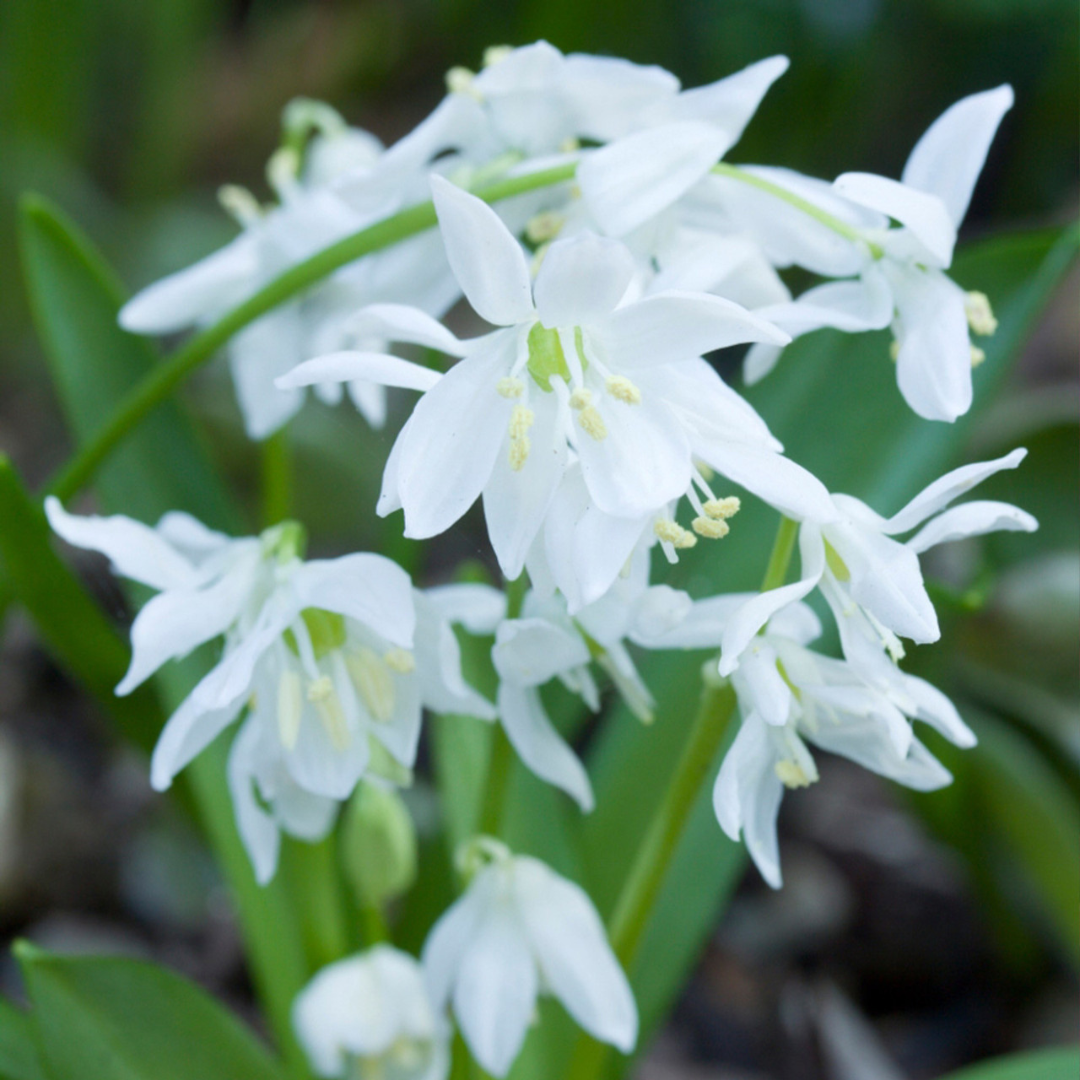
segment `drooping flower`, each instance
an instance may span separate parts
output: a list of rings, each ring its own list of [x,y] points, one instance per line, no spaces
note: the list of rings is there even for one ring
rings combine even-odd
[[[727,676],[735,669],[745,648],[774,613],[809,594],[820,582],[843,634],[853,611],[863,612],[879,638],[897,656],[904,652],[897,637],[906,637],[918,643],[932,642],[940,636],[936,614],[924,583],[918,556],[938,544],[1000,530],[1033,531],[1038,527],[1035,518],[1011,504],[977,500],[946,509],[957,498],[997,471],[1018,467],[1027,451],[1019,448],[1000,459],[959,467],[933,482],[896,514],[886,520],[854,496],[836,494],[832,497],[838,516],[828,523],[804,520],[800,528],[801,580],[754,596],[732,618],[724,634],[720,673]],[[893,538],[921,525],[921,529],[905,543]]]
[[[424,189],[409,191],[408,178],[375,168],[383,151],[380,142],[371,134],[348,126],[332,109],[317,102],[297,101],[285,110],[286,145],[273,156],[267,173],[280,202],[263,209],[247,191],[236,187],[222,188],[222,201],[242,225],[242,233],[224,248],[144,289],[123,307],[119,321],[124,328],[140,334],[163,334],[213,322],[295,264],[400,208],[404,201],[419,201]],[[429,232],[342,269],[301,297],[283,303],[241,330],[228,344],[229,363],[248,436],[266,439],[300,409],[305,392],[275,390],[274,379],[314,353],[373,344],[353,330],[349,318],[360,305],[386,300],[407,301],[440,315],[458,295],[437,237]],[[381,426],[385,416],[385,391],[371,383],[352,383],[348,388],[354,402],[372,425]],[[332,403],[341,397],[340,385],[315,388],[323,400]]]
[[[493,1076],[504,1077],[521,1049],[541,992],[556,996],[576,1022],[594,1037],[628,1053],[636,1043],[638,1020],[633,994],[607,940],[602,923],[586,892],[535,858],[513,855],[505,846],[487,837],[472,842],[467,862],[487,864],[466,867],[476,871],[463,896],[437,921],[425,944],[421,960],[431,997],[438,1010],[450,1006],[473,1057]]]
[[[382,943],[362,953],[336,962],[320,970],[295,1000],[292,1024],[316,1075],[329,1078],[386,1077],[395,1080],[444,1080],[450,1071],[449,1026],[431,1004],[421,967],[412,956]]]
[[[817,618],[809,608],[797,602],[773,615],[763,633],[752,640],[732,678],[743,719],[735,740],[724,759],[712,795],[719,824],[733,840],[743,836],[749,852],[767,882],[776,889],[782,884],[775,823],[785,788],[805,788],[820,779],[809,745],[843,756],[872,771],[916,790],[932,790],[948,784],[952,777],[914,734],[910,720],[926,721],[958,746],[971,747],[976,740],[947,697],[927,682],[902,672],[878,644],[879,664],[873,664],[876,679],[867,678],[865,669],[850,661],[828,658],[805,647],[821,633]],[[892,670],[882,681],[882,666]]]
[[[825,240],[826,228],[810,216],[776,208],[777,198],[759,193],[734,179],[716,178],[725,198],[756,206],[756,217],[767,247],[772,246],[779,266],[793,261],[831,277],[859,273],[858,279],[826,283],[806,291],[795,302],[763,308],[761,312],[796,337],[825,325],[852,332],[892,326],[899,389],[914,412],[928,419],[952,421],[969,410],[973,395],[971,369],[984,357],[969,336],[992,334],[997,324],[984,294],[965,292],[947,276],[958,231],[999,122],[1014,101],[1008,85],[961,99],[933,123],[913,149],[899,181],[864,173],[845,173],[833,183],[831,202],[825,198],[818,181],[772,170],[754,170],[852,225],[862,239],[851,241],[835,234]],[[769,371],[780,354],[774,346],[758,346],[747,357],[747,378],[754,382]],[[821,249],[838,253],[839,262],[819,263]],[[856,210],[836,212],[843,201]],[[901,228],[887,228],[892,218]],[[778,215],[786,227],[777,230]]]
[[[489,534],[506,577],[517,577],[568,465],[576,458],[591,500],[603,513],[622,518],[649,518],[699,484],[695,456],[775,505],[812,516],[831,512],[826,491],[814,477],[783,457],[761,418],[699,357],[703,351],[747,340],[778,340],[777,331],[737,305],[708,294],[668,292],[621,303],[634,271],[632,256],[619,243],[587,233],[549,246],[533,286],[524,252],[490,207],[436,176],[431,185],[450,262],[476,312],[504,329],[461,343],[420,312],[385,306],[367,313],[387,337],[429,345],[463,357],[444,377],[393,356],[345,352],[311,360],[277,382],[285,388],[359,377],[426,391],[398,438],[385,471],[379,514],[405,509],[406,535],[421,538],[444,532],[482,493]]]

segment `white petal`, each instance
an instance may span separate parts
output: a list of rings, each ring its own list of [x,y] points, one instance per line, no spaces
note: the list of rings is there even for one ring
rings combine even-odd
[[[461,960],[453,995],[454,1011],[469,1049],[480,1065],[495,1077],[504,1077],[520,1050],[534,1013],[539,986],[535,965],[514,912],[502,906],[493,905],[470,943],[470,947]]]
[[[483,584],[461,583],[434,587],[424,590],[422,594],[427,603],[433,606],[441,618],[460,624],[473,634],[491,634],[506,615],[506,596],[501,590]]]
[[[248,437],[260,441],[275,432],[297,412],[303,403],[303,390],[281,390],[275,384],[276,380],[290,371],[307,355],[304,329],[299,301],[292,301],[261,317],[240,331],[229,344],[229,364]]]
[[[806,469],[773,450],[738,442],[725,442],[717,438],[705,439],[698,437],[693,442],[695,454],[713,468],[742,486],[785,515],[796,520],[824,522],[836,518],[836,510],[827,490],[821,482]]]
[[[726,627],[731,618],[749,599],[749,594],[725,594],[693,602],[676,622],[656,617],[654,612],[649,611],[650,619],[646,626],[644,609],[638,613],[628,635],[635,643],[649,649],[702,649],[719,647]],[[666,612],[674,620],[683,607],[681,600],[673,598]],[[650,601],[669,587],[657,586],[650,589],[648,595]],[[687,595],[680,591],[670,590],[679,599]]]
[[[539,686],[565,670],[587,664],[590,658],[588,649],[580,635],[569,631],[543,618],[520,618],[503,622],[497,629],[495,646],[492,651],[492,660],[501,678],[525,686]]]
[[[936,641],[940,635],[936,613],[926,591],[918,558],[912,550],[875,530],[855,526],[845,522],[836,522],[826,527],[825,536],[844,562],[850,574],[848,588],[853,599],[895,633],[921,643]]]
[[[521,574],[527,553],[540,529],[567,464],[569,451],[554,394],[540,394],[533,397],[535,423],[528,434],[531,446],[522,468],[516,471],[511,467],[508,451],[497,455],[490,477],[483,491],[483,504],[488,533],[502,572],[506,580],[514,580]]]
[[[535,283],[536,308],[543,326],[550,328],[565,327],[590,324],[612,312],[625,293],[635,272],[635,262],[630,252],[622,243],[586,232],[568,239],[555,241],[546,252]]]
[[[120,326],[134,333],[155,334],[172,333],[234,306],[255,288],[259,268],[255,243],[251,235],[243,234],[228,245],[192,266],[169,276],[143,290],[125,304],[119,314]]]
[[[939,270],[897,269],[892,273],[894,294],[899,314],[899,351],[897,357],[897,380],[900,391],[911,408],[925,419],[952,421],[970,409],[973,397],[970,343],[962,290]]]
[[[1001,458],[963,466],[951,471],[932,483],[915,497],[886,523],[885,530],[892,535],[907,532],[992,475],[1002,470],[1016,468],[1027,455],[1026,449],[1018,448]]]
[[[525,321],[533,315],[530,275],[523,251],[492,208],[436,174],[431,175],[431,186],[433,198],[450,265],[470,304],[483,319],[497,326],[506,326]]]
[[[898,181],[868,173],[853,173],[842,174],[834,183],[835,190],[844,197],[888,215],[908,228],[943,267],[950,264],[956,240],[956,228],[943,201],[938,197],[907,186]]]
[[[346,384],[349,397],[366,421],[373,429],[380,430],[385,426],[387,411],[387,398],[385,386],[354,379]]]
[[[243,694],[220,708],[207,708],[197,701],[193,694],[188,696],[174,712],[165,725],[154,749],[151,761],[151,786],[158,791],[166,790],[176,775],[229,725],[236,719],[246,703]]]
[[[174,589],[152,597],[139,612],[131,628],[132,660],[128,670],[115,692],[121,695],[128,694],[169,659],[185,657],[197,646],[222,634],[236,621],[255,584],[253,559],[224,574],[216,583],[199,590]]]
[[[978,739],[961,717],[952,701],[943,693],[931,684],[915,676],[903,675],[903,685],[905,690],[917,704],[918,708],[916,718],[930,724],[955,745],[965,749],[975,746]]]
[[[222,533],[208,528],[191,515],[181,511],[169,511],[161,517],[156,527],[157,533],[176,549],[191,558],[201,558],[224,549],[231,545],[240,550],[241,545],[252,541],[238,541]]]
[[[789,336],[770,323],[729,300],[707,294],[669,292],[650,296],[618,309],[597,329],[613,365],[620,370],[691,360],[717,348],[753,341],[761,341],[784,345],[790,341]]]
[[[50,496],[45,500],[45,511],[52,529],[71,545],[100,552],[109,559],[116,573],[159,590],[188,587],[198,583],[199,575],[194,566],[154,529],[133,519],[120,515],[106,517],[69,514],[56,497]]]
[[[738,671],[750,694],[754,710],[768,725],[783,726],[789,720],[794,696],[778,670],[775,651],[768,644],[754,642],[742,655]]]
[[[415,624],[412,585],[408,574],[389,558],[370,553],[358,553],[331,560],[313,560],[298,567],[291,580],[303,607],[312,607],[338,613],[357,620],[394,644],[407,648],[411,646]]]
[[[332,799],[343,800],[349,798],[366,769],[371,756],[367,728],[358,718],[355,696],[348,694],[348,688],[338,683],[335,688],[344,713],[346,734],[344,743],[332,737],[312,703],[304,702],[295,743],[282,751],[285,765],[292,780],[306,791]]]
[[[567,792],[586,813],[593,809],[594,799],[589,778],[581,762],[555,729],[545,713],[537,690],[505,681],[499,686],[497,707],[506,734],[521,760],[535,775]]]
[[[589,897],[577,885],[557,875],[539,860],[520,856],[514,860],[514,883],[520,912],[545,986],[558,998],[578,1024],[597,1039],[614,1045],[623,1053],[628,1055],[636,1043],[638,1022],[635,1002],[625,975],[609,945],[604,927]]]
[[[1010,504],[990,501],[972,501],[950,509],[937,516],[908,541],[906,546],[918,554],[940,544],[997,531],[1017,531],[1032,532],[1037,530],[1038,522],[1033,516]]]
[[[227,777],[239,834],[252,864],[256,880],[261,885],[267,884],[275,875],[280,847],[280,835],[278,826],[272,815],[264,809],[254,792],[255,773],[254,758],[259,750],[258,744],[260,740],[259,719],[253,716],[246,721],[234,741],[229,754],[227,766]]]
[[[666,401],[688,417],[703,438],[750,443],[780,451],[782,446],[771,434],[765,422],[749,403],[727,384],[703,358],[665,367],[659,374],[658,381]]]
[[[781,347],[760,343],[751,346],[744,359],[743,368],[743,378],[746,385],[751,386],[759,382],[771,372],[778,362],[783,351]]]
[[[958,226],[965,216],[971,195],[1002,117],[1012,106],[1014,99],[1012,88],[1007,84],[992,90],[968,96],[951,106],[936,120],[919,140],[908,159],[902,175],[903,184],[936,195],[944,203],[953,222]]]
[[[424,392],[429,390],[442,378],[440,373],[424,366],[388,354],[354,351],[339,351],[305,361],[275,380],[275,386],[282,390],[319,384],[349,382],[357,380]]]
[[[422,614],[417,625],[415,648],[423,705],[434,713],[444,715],[467,715],[486,720],[496,720],[495,707],[464,680],[461,670],[461,654],[459,642],[450,624],[432,615],[428,617]]]
[[[733,840],[738,840],[741,829],[750,854],[765,880],[774,888],[779,888],[782,883],[775,823],[783,793],[783,786],[774,769],[776,759],[765,724],[752,712],[744,721],[722,764],[713,792],[714,811],[723,830]]]
[[[678,121],[631,134],[587,155],[577,169],[576,178],[589,211],[605,233],[612,236],[625,235],[668,207],[702,178],[733,144],[730,134],[711,124],[698,121]]]
[[[887,327],[893,316],[893,302],[892,293],[883,275],[870,268],[860,279],[829,282],[810,289],[803,293],[792,303],[759,309],[756,314],[775,323],[779,327],[793,336],[799,336],[822,327],[832,327],[847,332],[859,332]]]
[[[628,404],[605,395],[596,402],[607,432],[606,438],[598,439],[581,429],[576,429],[576,445],[586,485],[598,508],[605,513],[633,519],[658,511],[668,502],[681,496],[690,485],[691,473],[690,443],[676,414],[657,396],[644,392],[639,404]]]
[[[913,739],[906,758],[898,755],[884,728],[876,718],[850,718],[839,724],[822,724],[809,738],[821,748],[845,757],[872,771],[916,790],[935,790],[951,782],[951,776],[917,739]]]
[[[498,380],[509,368],[516,339],[511,337],[490,343],[484,352],[473,354],[454,365],[435,387],[421,398],[399,440],[403,446],[396,465],[398,490],[406,518],[406,536],[421,540],[444,532],[471,507],[490,478],[497,456],[506,444],[512,405],[495,390]]]
[[[435,318],[417,307],[394,303],[380,303],[367,306],[357,313],[348,323],[348,330],[358,338],[370,337],[389,341],[415,344],[454,356],[464,356],[471,343],[461,341]]]
[[[737,142],[769,88],[789,68],[788,57],[777,55],[754,63],[740,71],[711,84],[682,92],[673,104],[672,114],[680,119],[708,121],[726,134],[729,148]]]
[[[443,913],[429,933],[422,950],[422,960],[425,982],[434,1008],[441,1013],[450,1001],[459,968],[487,916],[490,905],[499,885],[498,867],[490,867],[478,873],[462,896]]]
[[[803,691],[812,699],[820,701],[841,713],[840,723],[847,723],[850,717],[874,721],[880,725],[888,739],[894,753],[901,758],[905,757],[913,741],[913,731],[905,715],[883,694],[869,686],[838,685],[806,686]]]

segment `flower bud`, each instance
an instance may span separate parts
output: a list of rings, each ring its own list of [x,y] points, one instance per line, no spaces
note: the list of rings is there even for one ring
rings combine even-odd
[[[409,812],[397,791],[362,781],[347,808],[343,834],[343,854],[346,873],[362,906],[382,908],[409,889],[416,877],[417,846],[415,829]]]

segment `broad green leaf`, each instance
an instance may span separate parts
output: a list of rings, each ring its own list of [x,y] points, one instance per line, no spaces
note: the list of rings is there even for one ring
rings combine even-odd
[[[17,600],[26,608],[38,629],[49,652],[92,692],[128,740],[148,751],[156,739],[163,718],[151,692],[145,687],[126,697],[117,697],[112,691],[127,669],[129,654],[127,646],[53,548],[52,535],[40,506],[29,496],[9,461],[0,455],[0,561]]]
[[[57,393],[77,443],[86,442],[107,419],[118,401],[156,364],[156,354],[147,340],[127,333],[116,324],[123,293],[110,270],[80,231],[55,207],[39,196],[27,195],[21,203],[20,238],[23,266],[36,327],[47,357]],[[199,442],[175,401],[159,407],[108,460],[94,484],[111,510],[151,522],[168,510],[184,507],[212,527],[236,527],[236,518]]]
[[[0,998],[0,1080],[47,1080],[40,1061],[33,1021],[28,1014],[16,1008],[5,999]]]
[[[197,987],[173,973],[147,962],[116,958],[66,957],[50,955],[24,942],[15,946],[31,1002],[31,1012],[48,1075],[55,1080],[281,1080],[284,1074],[263,1045],[223,1007]]]
[[[1080,1072],[1080,1050],[1074,1047],[1061,1047],[994,1058],[949,1074],[942,1080],[1075,1080]]]
[[[794,460],[807,467],[832,489],[856,495],[888,514],[942,472],[968,459],[965,447],[981,415],[993,399],[1041,309],[1076,256],[1076,228],[1063,231],[1004,236],[967,248],[957,260],[954,275],[963,286],[988,292],[1001,325],[986,345],[987,361],[976,371],[976,404],[971,414],[951,425],[929,423],[912,414],[898,393],[885,334],[845,335],[825,330],[801,339],[786,351],[773,375],[746,393]],[[590,751],[589,764],[597,794],[597,811],[585,821],[583,832],[590,891],[605,912],[610,911],[647,823],[669,778],[690,722],[699,684],[697,668],[704,656],[653,654],[642,659],[642,672],[660,705],[655,726],[645,729],[624,709],[616,709]],[[679,917],[655,918],[634,977],[646,1033],[665,1016],[746,860],[738,846],[727,843],[702,798],[700,811],[686,835],[664,895],[676,899]],[[776,514],[748,496],[727,540],[698,543],[668,578],[696,596],[759,587],[777,523]],[[728,486],[718,477],[717,495],[729,494]]]

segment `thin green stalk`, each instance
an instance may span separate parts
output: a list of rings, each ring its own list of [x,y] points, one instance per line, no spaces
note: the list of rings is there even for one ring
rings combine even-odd
[[[649,924],[653,910],[688,820],[722,743],[735,707],[735,696],[730,684],[709,679],[703,687],[698,711],[671,783],[640,846],[609,923],[609,936],[615,954],[626,971],[631,969]],[[566,1073],[566,1080],[593,1080],[602,1076],[611,1048],[583,1033],[579,1039]]]
[[[381,943],[387,943],[391,941],[390,929],[381,909],[376,904],[364,904],[361,908],[364,942],[366,949]]]
[[[787,189],[764,178],[738,167],[725,163],[720,163],[713,167],[712,171],[717,174],[739,180],[786,202],[848,240],[865,244],[875,260],[883,257],[884,251],[880,246],[866,239],[860,230],[825,211]]]
[[[768,564],[764,576],[761,588],[762,593],[783,586],[798,535],[799,526],[796,521],[782,516],[779,524]]]
[[[336,833],[317,843],[289,840],[283,842],[279,872],[287,886],[298,918],[310,969],[314,971],[347,955],[352,947],[342,880],[337,860]]]
[[[263,526],[268,527],[284,521],[292,516],[293,492],[293,480],[292,457],[286,426],[261,443],[261,489]]]
[[[48,484],[48,491],[66,501],[84,486],[116,445],[237,332],[275,307],[296,296],[351,261],[383,249],[433,227],[437,220],[432,202],[428,201],[395,214],[339,241],[284,272],[265,287],[222,317],[218,322],[192,337],[125,397],[111,417]],[[490,203],[573,179],[576,162],[493,183],[477,191],[477,196]]]

